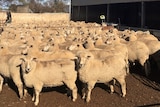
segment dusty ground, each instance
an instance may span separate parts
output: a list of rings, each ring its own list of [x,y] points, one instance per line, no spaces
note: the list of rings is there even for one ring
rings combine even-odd
[[[160,107],[160,86],[158,82],[153,82],[155,81],[159,81],[158,78],[151,76],[154,80],[148,79],[142,76],[141,73],[136,74],[142,70],[138,67],[135,68],[131,71],[135,73],[133,73],[128,75],[126,79],[127,85],[127,94],[125,98],[120,97],[120,93],[119,86],[120,85],[116,84],[115,89],[115,93],[113,94],[109,94],[109,90],[108,87],[102,84],[97,84],[95,88],[93,89],[91,97],[91,102],[87,103],[81,99],[81,94],[79,89],[78,98],[76,102],[72,102],[67,96],[65,93],[66,93],[65,86],[53,88],[44,88],[43,91],[40,96],[40,102],[38,106],[39,107]],[[32,101],[31,100],[31,96],[29,95],[24,99],[20,101],[19,101],[18,97],[16,93],[17,91],[15,85],[14,85],[11,80],[9,85],[4,85],[2,93],[0,95],[0,107],[34,107],[34,105]],[[32,89],[29,89],[29,92],[32,93]],[[80,90],[80,84],[77,84]]]

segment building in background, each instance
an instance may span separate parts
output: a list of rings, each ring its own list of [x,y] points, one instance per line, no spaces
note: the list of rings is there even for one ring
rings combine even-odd
[[[101,15],[105,15],[106,19],[106,22],[111,23],[116,23],[122,26],[126,26],[142,28],[151,29],[156,29],[160,30],[160,0],[72,0],[71,5],[71,20],[76,21],[94,22],[101,23],[101,19],[98,17]]]
[[[17,5],[16,8],[16,12],[19,13],[32,13],[31,8],[30,10],[29,5]]]

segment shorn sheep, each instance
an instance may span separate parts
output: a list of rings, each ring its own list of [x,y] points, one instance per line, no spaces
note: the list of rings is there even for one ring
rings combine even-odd
[[[73,101],[75,101],[77,98],[77,88],[75,82],[77,78],[77,73],[75,70],[75,62],[70,59],[61,59],[49,61],[39,61],[32,57],[27,56],[26,58],[22,58],[22,65],[21,63],[22,71],[22,76],[24,80],[26,87],[34,88],[34,93],[32,99],[32,101],[36,101],[33,103],[37,106],[39,102],[39,95],[43,87],[49,87],[60,86],[65,84],[72,92]]]
[[[21,58],[25,57],[21,55],[15,55],[9,54],[7,55],[1,55],[0,64],[0,92],[2,91],[2,87],[4,80],[5,77],[10,78],[11,78],[17,87],[18,89],[20,99],[23,98],[23,84],[21,78],[20,72],[19,69],[20,71],[20,66],[19,66],[21,63],[20,57]]]
[[[91,52],[83,51],[79,51],[77,55],[79,61],[79,65],[80,67],[78,71],[78,74],[79,80],[86,84],[87,87],[84,88],[82,94],[83,94],[82,97],[84,100],[85,98],[87,102],[89,102],[91,98],[90,99],[92,89],[93,89],[96,83],[106,83],[111,81],[115,79],[116,80],[120,83],[122,91],[122,96],[125,97],[126,93],[126,85],[125,78],[127,74],[126,68],[126,64],[125,60],[117,55],[111,55],[107,57],[102,59],[102,60],[94,58],[94,56]]]
[[[143,68],[146,76],[150,75],[149,74],[150,66],[149,60],[148,62],[149,56],[149,50],[145,43],[144,43],[140,41],[124,41],[124,40],[120,38],[115,36],[113,39],[110,39],[110,43],[115,44],[115,43],[117,44],[118,42],[122,44],[126,45],[128,52],[128,58],[129,62],[134,64],[137,60],[138,62]],[[121,49],[120,47],[119,49]]]

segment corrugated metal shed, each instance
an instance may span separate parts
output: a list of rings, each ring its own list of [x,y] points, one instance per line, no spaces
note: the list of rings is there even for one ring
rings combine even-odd
[[[94,22],[101,23],[99,16],[103,14],[104,15],[106,16],[106,20],[104,20],[108,23],[118,23],[118,25],[123,26],[135,27],[139,28],[152,29],[160,30],[160,18],[159,20],[160,14],[160,0],[72,0],[71,7],[71,20],[76,21]]]
[[[124,3],[135,2],[150,1],[160,1],[160,0],[72,0],[72,6],[80,6],[93,5],[106,4],[120,3]]]

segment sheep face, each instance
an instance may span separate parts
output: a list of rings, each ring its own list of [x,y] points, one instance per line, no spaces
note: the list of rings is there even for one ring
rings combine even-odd
[[[68,47],[68,50],[74,50],[83,49],[85,48],[81,45],[83,44],[77,43],[76,44],[72,44],[72,45]]]
[[[21,66],[24,73],[29,73],[33,68],[33,64],[32,66],[33,62],[34,60],[35,62],[36,58],[22,58],[22,62]]]
[[[77,57],[78,57],[79,63],[80,68],[84,66],[87,62],[89,59],[93,58],[93,55],[91,53],[83,52],[81,53],[79,53]]]
[[[43,47],[42,51],[47,52],[50,50],[48,49],[52,46],[49,44],[47,44],[47,45]]]
[[[82,67],[84,66],[82,65],[86,65],[85,64],[90,57],[91,56],[87,56],[83,57],[79,57],[79,66]]]

